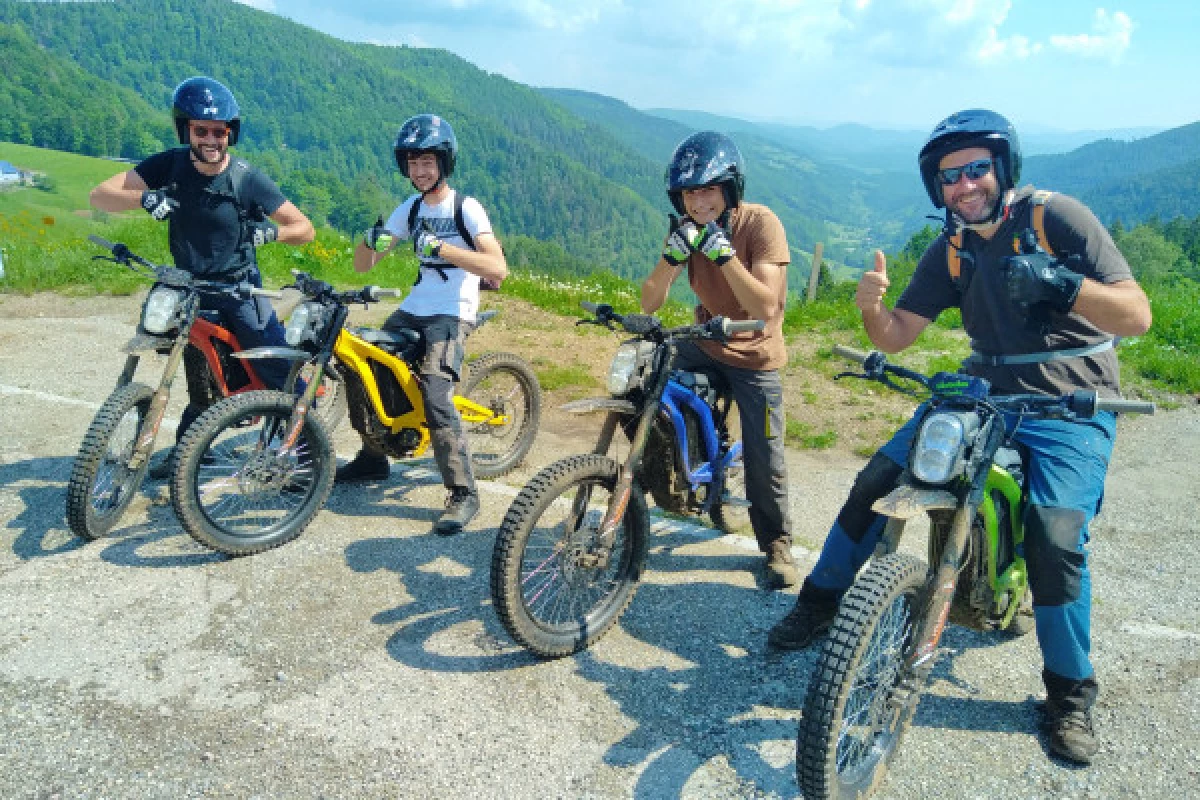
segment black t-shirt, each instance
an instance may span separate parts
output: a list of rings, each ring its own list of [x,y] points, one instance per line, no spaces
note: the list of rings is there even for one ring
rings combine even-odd
[[[1033,187],[1024,187],[1015,194],[1008,217],[989,240],[969,230],[964,231],[962,273],[958,286],[950,276],[947,263],[947,243],[944,233],[934,240],[920,260],[912,280],[895,306],[933,321],[946,308],[961,307],[963,323],[975,350],[991,355],[1025,354],[1086,347],[1111,338],[1078,314],[1051,312],[1046,333],[1010,301],[1001,267],[1004,259],[1014,254],[1013,239],[1031,226]],[[1045,204],[1044,230],[1055,257],[1063,261],[1075,254],[1068,265],[1088,278],[1107,284],[1133,279],[1129,266],[1106,230],[1087,207],[1072,197],[1054,193]],[[1119,394],[1119,364],[1114,350],[1092,355],[1033,364],[992,367],[973,365],[966,371],[987,379],[998,394],[1033,393],[1059,394],[1081,389],[1097,389],[1103,394]],[[969,268],[967,253],[974,259],[974,269]]]
[[[285,198],[271,179],[241,159],[231,156],[228,167],[215,177],[197,172],[191,161],[190,148],[182,147],[159,153],[142,161],[135,170],[151,190],[175,185],[168,193],[181,205],[168,217],[170,249],[176,266],[206,279],[233,276],[248,267],[256,266],[255,250],[246,232],[242,217],[255,218],[260,214],[270,216],[285,202]],[[239,192],[235,198],[233,177],[234,171],[244,171]],[[242,207],[240,215],[238,197]]]

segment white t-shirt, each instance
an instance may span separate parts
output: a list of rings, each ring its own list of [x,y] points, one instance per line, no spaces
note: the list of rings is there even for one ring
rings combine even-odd
[[[421,257],[421,280],[405,298],[400,306],[403,311],[418,316],[450,315],[474,323],[479,304],[479,276],[456,267],[440,257],[430,258]],[[414,227],[419,230],[423,220],[428,220],[436,236],[445,243],[467,249],[472,249],[460,235],[454,221],[454,206],[455,190],[451,189],[442,203],[432,206],[421,204]],[[467,229],[477,242],[479,235],[492,233],[489,219],[480,202],[468,196],[463,203],[463,220]],[[392,212],[385,225],[387,231],[400,238],[411,238],[412,234],[408,227],[408,218],[412,204],[421,201],[421,195],[415,193]],[[444,281],[434,266],[442,266],[446,277]]]

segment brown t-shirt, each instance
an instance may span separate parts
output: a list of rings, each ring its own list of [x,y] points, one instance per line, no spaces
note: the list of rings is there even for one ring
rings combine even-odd
[[[958,287],[948,273],[945,234],[936,238],[923,255],[912,279],[895,306],[933,321],[946,308],[958,306],[974,350],[991,355],[1025,354],[1086,347],[1111,338],[1078,314],[1050,312],[1045,334],[1010,301],[1001,267],[1004,259],[1014,254],[1014,238],[1031,226],[1033,187],[1026,186],[1015,194],[1008,217],[988,241],[969,230],[964,233],[962,272]],[[1101,223],[1082,203],[1066,195],[1054,194],[1045,203],[1044,230],[1055,257],[1088,278],[1107,284],[1133,279],[1130,268]],[[1056,360],[1039,364],[995,366],[970,365],[967,372],[987,379],[998,394],[1027,393],[1061,394],[1079,389],[1096,389],[1103,395],[1119,394],[1119,366],[1114,349],[1093,355]],[[970,268],[966,254],[973,258],[974,268]]]
[[[785,278],[780,285],[777,310],[767,321],[763,331],[736,334],[727,342],[702,341],[698,344],[704,351],[717,360],[735,367],[757,370],[774,370],[786,365],[787,356],[782,327],[787,288]],[[775,214],[763,205],[742,203],[732,213],[730,219],[731,243],[743,268],[750,269],[759,263],[774,263],[786,266],[791,260],[783,226]],[[735,320],[745,320],[754,318],[740,306],[723,273],[725,269],[737,268],[731,262],[719,268],[703,254],[693,253],[687,263],[690,285],[700,302],[696,309],[697,321],[704,321],[716,315]]]

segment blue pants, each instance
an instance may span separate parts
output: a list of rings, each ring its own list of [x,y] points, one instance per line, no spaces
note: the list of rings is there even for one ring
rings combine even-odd
[[[286,346],[284,329],[268,299],[264,297],[253,297],[245,300],[226,295],[215,295],[203,294],[201,298],[201,308],[219,312],[223,325],[235,335],[242,350],[266,346]],[[290,362],[280,359],[253,360],[253,369],[268,388],[283,389],[290,371]],[[186,430],[205,409],[193,397],[182,415],[181,422],[176,431],[176,441],[181,440]],[[261,274],[254,269],[245,279],[257,288],[262,288]]]
[[[1025,521],[1025,553],[1033,595],[1036,628],[1046,670],[1071,681],[1093,677],[1094,671],[1090,661],[1090,606],[1091,584],[1086,555],[1089,523],[1100,510],[1106,473],[1115,438],[1115,416],[1102,412],[1088,421],[1022,420],[1013,438],[1028,451],[1027,502]],[[821,592],[843,593],[852,583],[857,572],[872,553],[886,521],[873,512],[863,518],[862,530],[846,531],[840,521],[830,531],[819,558],[807,582]],[[905,465],[923,406],[878,453],[898,465]],[[892,489],[894,485],[864,486],[853,502],[869,505]],[[1005,417],[1010,431],[1016,419]]]

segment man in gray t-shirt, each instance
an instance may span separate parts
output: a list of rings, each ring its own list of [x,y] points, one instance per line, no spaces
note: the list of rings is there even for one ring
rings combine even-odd
[[[975,353],[963,364],[967,372],[988,379],[995,394],[1038,393],[1057,395],[1083,388],[1116,395],[1119,371],[1112,337],[1141,335],[1150,327],[1150,305],[1105,229],[1088,209],[1071,197],[1017,188],[1021,157],[1016,132],[1005,118],[991,111],[971,110],[952,115],[936,127],[918,156],[922,180],[934,206],[946,209],[946,228],[923,254],[912,280],[892,311],[882,302],[889,283],[883,253],[876,252],[874,269],[863,275],[855,298],[874,346],[890,354],[904,349],[946,308],[959,307]],[[1025,520],[1025,551],[1046,689],[1045,725],[1050,751],[1072,761],[1088,764],[1097,750],[1090,711],[1099,689],[1090,660],[1090,581],[1085,548],[1090,520],[1098,513],[1116,426],[1112,413],[1102,413],[1087,421],[1024,420],[1013,437],[1028,454],[1028,504]],[[874,456],[860,473],[791,612],[770,631],[769,643],[782,648],[803,648],[829,627],[841,598],[874,548],[885,522],[870,506],[896,485],[918,425],[915,416]]]

